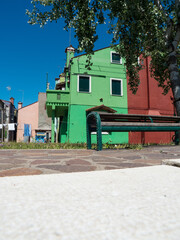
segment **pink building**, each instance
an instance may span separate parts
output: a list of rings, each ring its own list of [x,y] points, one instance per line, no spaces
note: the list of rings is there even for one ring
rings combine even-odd
[[[46,97],[46,93],[39,93],[38,96],[38,101],[29,105],[22,107],[22,103],[20,101],[18,104],[18,119],[17,124],[18,122],[17,129],[17,142],[19,142],[23,141],[27,142],[34,139],[42,139],[46,138],[47,141],[51,136],[51,118],[48,118],[45,107]]]
[[[28,125],[29,125],[30,136],[31,138],[35,138],[36,132],[37,127],[38,129],[38,120],[39,116],[38,109],[39,104],[40,103],[36,102],[24,107],[22,107],[22,103],[20,101],[18,104],[18,117],[17,134],[17,142],[20,142],[25,140],[24,138],[25,124]]]

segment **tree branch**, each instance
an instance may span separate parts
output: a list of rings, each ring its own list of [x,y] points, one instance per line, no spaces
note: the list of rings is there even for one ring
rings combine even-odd
[[[180,24],[178,24],[177,27],[177,31],[174,39],[172,43],[173,49],[173,51],[176,51],[179,43],[180,41]]]
[[[160,0],[154,0],[154,3],[158,9],[162,12],[165,18],[167,18],[167,29],[165,33],[166,44],[168,45],[169,40],[172,33],[172,29],[173,23],[172,19],[170,19],[170,18],[165,12],[162,5]]]
[[[179,23],[180,15],[180,0],[176,0],[175,3],[175,7],[177,14],[178,21]]]
[[[168,46],[168,43],[172,34],[173,27],[173,23],[172,19],[169,18],[168,20],[166,33],[165,34],[166,43]]]
[[[180,0],[175,0],[175,7],[177,15],[177,27],[176,34],[173,41],[172,42],[172,43],[170,47],[170,52],[173,52],[177,50],[178,45],[180,41]]]
[[[160,1],[161,0],[155,0],[154,2],[156,6],[157,6],[159,10],[164,12],[162,5]]]
[[[160,0],[154,0],[154,2],[156,6],[163,14],[166,19],[168,16],[164,10],[163,6],[162,5]],[[178,1],[179,1],[180,0],[178,0]]]

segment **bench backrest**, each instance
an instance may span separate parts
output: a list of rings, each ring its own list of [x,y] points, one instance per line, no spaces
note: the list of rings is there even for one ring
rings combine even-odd
[[[154,122],[158,123],[163,122],[169,122],[171,123],[180,122],[180,117],[176,116],[165,116],[149,115],[131,114],[117,114],[113,113],[97,112],[99,115],[102,122],[109,122],[107,121],[114,122],[124,122],[122,121],[131,122]]]

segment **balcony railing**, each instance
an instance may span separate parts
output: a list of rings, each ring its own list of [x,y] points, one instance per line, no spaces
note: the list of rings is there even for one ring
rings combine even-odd
[[[66,114],[70,101],[70,92],[65,90],[47,90],[46,92],[47,96],[46,101],[46,108],[48,117],[52,117],[53,113],[53,110],[55,110],[56,117],[63,116]]]
[[[53,105],[53,104],[61,106],[66,105],[68,105],[70,101],[70,95],[69,91],[61,90],[47,90],[46,92],[47,96],[46,105]]]

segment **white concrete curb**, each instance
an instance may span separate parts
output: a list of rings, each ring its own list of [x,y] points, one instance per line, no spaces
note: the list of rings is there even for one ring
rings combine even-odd
[[[180,236],[180,169],[169,166],[155,166],[150,167],[127,169],[76,173],[14,177],[0,178],[0,240],[74,240],[160,240],[179,240]]]

